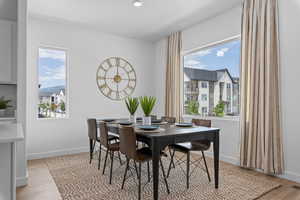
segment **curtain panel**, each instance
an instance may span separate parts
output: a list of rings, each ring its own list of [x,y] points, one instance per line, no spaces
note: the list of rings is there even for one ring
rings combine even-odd
[[[241,135],[240,158],[240,165],[243,167],[261,169],[264,173],[273,174],[281,174],[283,171],[283,152],[280,104],[280,82],[278,26],[278,11],[277,0],[245,0],[243,3],[242,26],[241,70],[241,95],[240,99],[241,105],[240,127]]]
[[[166,77],[165,100],[166,98],[165,105],[165,115],[171,117],[176,117],[176,121],[180,121],[182,117],[182,93],[183,93],[182,89],[183,85],[182,75],[183,71],[181,68],[181,51],[182,45],[181,32],[177,32],[172,34],[168,37],[167,56]]]

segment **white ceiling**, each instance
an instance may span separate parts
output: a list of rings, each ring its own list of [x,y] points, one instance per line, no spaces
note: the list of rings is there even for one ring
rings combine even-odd
[[[50,0],[46,1],[38,0],[29,0],[29,11],[32,16],[56,19],[83,24],[95,27],[103,31],[129,37],[154,41],[175,31],[188,27],[205,19],[216,15],[234,6],[239,4],[242,0],[144,0],[144,6],[137,8],[132,5],[132,0]]]

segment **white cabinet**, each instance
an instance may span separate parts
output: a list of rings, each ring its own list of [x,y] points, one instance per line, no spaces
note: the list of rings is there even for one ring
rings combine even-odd
[[[11,21],[8,21],[0,20],[0,83],[16,83],[16,57],[17,59],[16,52],[16,23]]]

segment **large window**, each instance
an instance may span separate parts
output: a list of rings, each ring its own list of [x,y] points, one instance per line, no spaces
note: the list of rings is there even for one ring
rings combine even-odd
[[[38,87],[39,91],[38,96],[39,99],[38,104],[38,118],[66,118],[68,110],[67,109],[67,80],[66,82],[67,76],[67,52],[61,49],[47,48],[39,48],[38,57]]]
[[[240,64],[240,38],[236,38],[227,40],[204,47],[184,55],[184,81],[185,85],[199,85],[202,87],[193,88],[192,92],[184,86],[184,108],[185,114],[197,114],[201,115],[203,114],[211,116],[218,116],[220,117],[228,115],[239,115],[239,82],[240,76],[239,72]],[[200,94],[200,98],[198,98]]]

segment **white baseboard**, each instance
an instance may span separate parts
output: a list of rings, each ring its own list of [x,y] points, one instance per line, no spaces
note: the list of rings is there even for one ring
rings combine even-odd
[[[28,172],[26,172],[26,176],[22,177],[16,177],[16,187],[26,186],[28,182]]]
[[[38,153],[32,153],[27,155],[27,160],[41,159],[44,158],[53,157],[57,156],[68,155],[80,153],[85,152],[89,152],[89,147],[79,147],[81,148],[65,149],[54,151]]]
[[[279,175],[278,177],[286,179],[292,181],[300,183],[300,174],[288,171],[285,171],[283,175]]]

